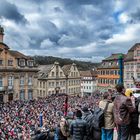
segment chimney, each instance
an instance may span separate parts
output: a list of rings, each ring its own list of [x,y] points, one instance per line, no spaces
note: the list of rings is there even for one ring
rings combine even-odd
[[[3,42],[4,31],[3,26],[2,28],[0,24],[0,42]]]

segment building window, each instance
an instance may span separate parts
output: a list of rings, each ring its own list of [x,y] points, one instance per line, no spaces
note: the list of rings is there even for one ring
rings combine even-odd
[[[45,97],[45,91],[43,89],[43,97]]]
[[[45,88],[45,82],[43,82],[43,88]]]
[[[33,67],[33,65],[34,61],[32,60],[28,60],[28,65],[29,67]]]
[[[60,72],[60,77],[62,77],[62,72]]]
[[[40,97],[42,97],[42,90],[40,90]]]
[[[140,63],[137,63],[137,67],[139,70],[140,66]]]
[[[56,82],[56,87],[60,86],[59,85],[59,82]]]
[[[65,86],[65,81],[63,81],[63,86]]]
[[[140,73],[137,73],[137,78],[140,79]]]
[[[40,82],[40,88],[42,88],[42,82]]]
[[[24,85],[24,77],[22,77],[24,76],[20,77],[20,85]]]
[[[52,72],[52,77],[54,77],[54,72]]]
[[[25,100],[25,92],[26,91],[22,90],[20,92],[20,100]]]
[[[137,56],[140,56],[140,50],[137,51]]]
[[[32,100],[33,98],[33,94],[32,90],[28,90],[28,100]]]
[[[127,84],[127,88],[129,88],[129,84]]]
[[[73,77],[73,72],[71,72],[71,76]]]
[[[134,63],[130,64],[131,68],[132,70],[134,66],[134,65],[132,64]]]
[[[59,74],[57,73],[59,72],[56,72],[56,76],[57,78]]]
[[[3,60],[0,60],[0,65],[3,65]]]
[[[114,62],[109,62],[109,66],[111,66],[113,63]]]
[[[8,86],[13,86],[13,82],[14,82],[13,76],[9,76],[8,79]]]
[[[132,79],[134,75],[135,74],[131,73],[131,77],[130,78]]]
[[[32,76],[29,76],[28,79],[28,85],[32,85]]]
[[[3,85],[3,79],[4,78],[0,77],[0,87],[4,86]]]
[[[49,82],[49,87],[51,87],[51,82]]]
[[[54,87],[54,82],[52,82],[52,87]]]
[[[24,59],[20,59],[19,64],[21,66],[25,66],[25,60]]]
[[[116,71],[115,69],[115,75],[119,74],[118,73],[117,69]]]
[[[126,73],[126,79],[129,79],[129,73]]]
[[[8,66],[13,66],[13,60],[8,60]]]

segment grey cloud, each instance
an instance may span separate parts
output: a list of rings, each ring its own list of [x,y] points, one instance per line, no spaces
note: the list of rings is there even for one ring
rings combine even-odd
[[[25,15],[23,15],[20,13],[15,5],[10,3],[5,0],[1,0],[0,3],[0,17],[3,17],[10,20],[13,20],[18,23],[26,23],[27,21],[24,16]]]
[[[131,14],[132,22],[135,22],[140,21],[140,7],[136,9],[135,12],[134,12]]]
[[[24,0],[21,0],[21,5],[16,4],[16,1],[12,6],[15,4],[16,10],[21,16],[16,16],[19,17],[19,21],[24,21],[24,15],[20,14],[21,10],[26,15],[29,13],[37,14],[37,18],[35,17],[27,26],[23,26],[22,30],[14,35],[14,30],[9,36],[13,33],[13,37],[11,40],[12,45],[12,39],[16,41],[19,45],[19,46],[23,44],[28,46],[31,54],[35,52],[40,53],[40,55],[56,55],[70,57],[78,56],[79,57],[90,57],[94,55],[97,56],[101,56],[105,57],[111,54],[119,51],[125,52],[132,43],[117,44],[105,45],[106,40],[110,39],[115,34],[122,32],[126,28],[126,24],[116,22],[113,16],[115,0],[108,0],[107,2],[104,0],[52,0],[35,0],[29,0],[31,1],[25,0],[26,2],[25,4]],[[129,6],[128,10],[124,5],[124,11],[129,15],[131,15],[132,20],[137,19],[138,21],[139,10],[135,9],[127,3],[125,4]],[[85,53],[80,50],[77,52],[74,50],[81,47],[88,46],[88,44],[93,43],[94,41],[97,45],[95,46],[97,49],[90,51]],[[31,3],[34,3],[30,6],[35,6],[35,9],[31,8],[27,8]],[[6,18],[12,20],[17,22],[13,15],[14,19]],[[27,37],[22,38],[22,35],[26,35]],[[22,10],[19,8],[22,4]],[[124,47],[125,45],[129,45],[128,47]],[[62,47],[63,51],[59,51]],[[24,6],[26,10],[24,12]],[[16,27],[19,27],[18,23]],[[14,39],[14,36],[16,36],[16,39]],[[18,46],[18,44],[14,45]]]

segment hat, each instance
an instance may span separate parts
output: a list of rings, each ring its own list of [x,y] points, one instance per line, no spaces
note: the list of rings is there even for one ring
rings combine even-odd
[[[87,106],[84,106],[82,110],[84,112],[88,112],[89,111]]]
[[[70,112],[68,112],[67,116],[71,118],[73,118],[74,114],[72,111]]]
[[[132,96],[133,92],[131,89],[126,89],[125,95],[128,97]]]

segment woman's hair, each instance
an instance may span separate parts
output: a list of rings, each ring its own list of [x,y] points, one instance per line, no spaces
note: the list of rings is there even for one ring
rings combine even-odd
[[[76,113],[76,117],[82,117],[82,113],[81,110],[77,110]]]
[[[117,84],[115,88],[116,88],[117,92],[122,92],[124,88],[124,85],[122,84]]]

